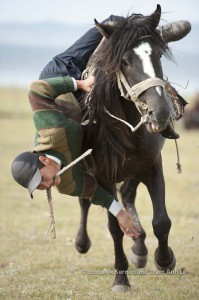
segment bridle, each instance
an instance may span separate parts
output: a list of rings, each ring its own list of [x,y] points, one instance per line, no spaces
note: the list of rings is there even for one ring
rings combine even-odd
[[[116,74],[118,87],[120,91],[122,97],[126,99],[134,102],[141,116],[141,120],[140,121],[136,127],[134,127],[130,124],[122,119],[121,119],[117,117],[112,114],[104,107],[105,112],[110,116],[113,118],[126,124],[133,132],[137,130],[142,124],[147,122],[148,120],[147,109],[148,111],[148,105],[139,99],[140,94],[152,87],[157,87],[161,86],[164,90],[165,88],[166,81],[156,77],[150,78],[148,78],[132,86],[130,86],[124,75],[121,70],[118,70]],[[87,78],[89,74],[93,74],[95,69],[96,68],[91,66],[85,70],[83,74],[83,78]],[[85,101],[86,105],[89,106],[89,103],[92,97],[92,88],[91,90],[88,94]],[[145,35],[138,40],[141,40],[147,38],[151,38],[151,35]],[[85,120],[82,124],[84,125],[88,124],[89,120]]]
[[[127,81],[121,70],[119,70],[116,75],[117,75],[117,83],[122,97],[126,99],[126,100],[133,101],[141,115],[141,119],[135,128],[131,124],[124,120],[115,116],[112,114],[104,107],[105,112],[110,116],[115,119],[125,124],[130,128],[132,132],[135,132],[142,124],[147,122],[148,118],[148,116],[146,112],[148,108],[147,104],[140,100],[139,97],[140,94],[151,87],[160,86],[164,87],[165,89],[165,81],[161,79],[156,77],[152,78],[148,78],[136,84],[131,87]],[[91,90],[88,94],[85,102],[86,102],[89,107],[89,104],[90,100],[92,96],[92,88]],[[81,124],[84,125],[88,124],[89,120],[86,120]]]
[[[164,87],[165,89],[165,83],[166,82],[161,79],[156,77],[152,78],[148,78],[136,84],[131,87],[128,83],[126,79],[121,70],[120,69],[117,73],[117,79],[118,87],[121,93],[121,96],[128,100],[132,100],[135,104],[140,113],[141,113],[140,109],[139,108],[146,110],[148,108],[147,104],[142,101],[138,98],[140,94],[151,87],[160,86]],[[139,41],[147,38],[151,38],[151,35],[144,35],[137,40]],[[124,88],[126,89],[126,93],[125,94]]]
[[[104,111],[110,116],[115,119],[125,124],[130,128],[133,133],[143,124],[147,122],[149,118],[147,113],[148,105],[139,99],[140,94],[152,87],[157,87],[161,86],[165,92],[167,100],[168,100],[171,111],[174,109],[173,116],[171,116],[171,122],[173,125],[172,119],[177,119],[181,117],[183,113],[182,105],[179,107],[178,101],[172,97],[168,91],[167,84],[167,80],[163,80],[159,78],[155,77],[146,79],[132,86],[131,87],[120,69],[116,74],[118,87],[120,91],[120,95],[127,100],[134,102],[141,116],[140,122],[134,127],[126,121],[113,115],[104,106]],[[90,74],[94,74],[95,67],[89,66],[84,72],[82,78],[87,78]],[[85,103],[89,108],[89,104],[92,97],[93,86],[85,99]],[[181,173],[181,164],[180,164],[178,148],[177,141],[175,140],[178,161],[177,164],[178,173]],[[89,119],[85,119],[81,124],[86,126],[90,121]],[[150,38],[150,35],[147,35],[140,38],[141,39]],[[177,114],[176,112],[177,109]]]
[[[126,79],[121,70],[120,69],[117,73],[117,80],[119,91],[120,89],[121,96],[127,100],[132,101],[134,102],[137,108],[141,115],[141,120],[134,128],[131,124],[124,120],[117,117],[112,114],[104,107],[105,112],[110,116],[115,119],[125,124],[130,128],[132,132],[135,132],[140,126],[148,121],[148,116],[147,112],[148,108],[147,104],[142,101],[139,99],[139,95],[146,90],[151,87],[160,86],[165,90],[166,81],[156,77],[152,78],[149,78],[140,82],[136,84],[131,87],[128,83]],[[178,173],[181,173],[181,167],[179,153],[177,142],[175,139],[175,143],[177,155],[177,167]],[[170,97],[167,101],[171,101]],[[125,87],[126,93],[124,90]],[[145,114],[142,112],[145,111]]]
[[[147,111],[148,107],[146,103],[145,103],[139,99],[139,95],[143,92],[151,87],[160,86],[164,87],[165,89],[165,83],[166,82],[161,79],[156,77],[152,78],[148,78],[136,84],[131,87],[128,83],[126,79],[121,70],[120,69],[117,73],[117,80],[119,91],[120,89],[121,96],[127,100],[132,101],[134,102],[138,110],[141,115],[141,119],[139,123],[138,123],[136,127],[134,127],[129,123],[120,118],[117,117],[112,114],[105,108],[104,108],[106,113],[113,118],[125,124],[130,128],[132,132],[135,132],[142,124],[147,122],[148,120],[148,116]]]
[[[117,73],[117,79],[118,87],[121,93],[121,96],[128,100],[132,100],[135,104],[143,109],[147,109],[148,108],[147,104],[142,101],[138,98],[140,94],[151,87],[159,86],[163,86],[161,87],[165,88],[165,81],[164,81],[161,79],[156,77],[152,78],[148,78],[136,84],[131,87],[128,83],[126,79],[121,70],[120,69]],[[125,94],[124,88],[126,89],[126,93]]]

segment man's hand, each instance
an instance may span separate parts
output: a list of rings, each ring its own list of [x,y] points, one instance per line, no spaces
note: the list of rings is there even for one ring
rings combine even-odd
[[[140,232],[140,228],[134,224],[134,221],[131,215],[123,209],[121,209],[117,215],[116,217],[119,223],[121,229],[127,236],[136,238],[139,237]]]
[[[95,77],[93,76],[89,76],[87,79],[83,80],[76,80],[77,85],[77,89],[80,89],[86,92],[89,92],[91,89],[94,83],[95,79]]]

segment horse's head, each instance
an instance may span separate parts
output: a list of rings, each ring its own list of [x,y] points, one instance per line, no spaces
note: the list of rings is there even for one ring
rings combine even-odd
[[[132,135],[129,126],[133,132],[145,121],[147,130],[151,133],[156,133],[158,138],[163,139],[158,133],[166,137],[170,134],[169,119],[174,116],[174,110],[169,98],[171,93],[167,96],[161,63],[161,54],[171,58],[170,50],[163,40],[157,28],[160,20],[161,12],[161,7],[158,5],[154,13],[149,16],[144,16],[140,14],[135,14],[111,24],[106,24],[95,22],[97,27],[104,37],[103,41],[89,62],[96,80],[89,97],[90,118],[89,127],[91,136],[96,140],[94,150],[98,155],[100,160],[104,161],[107,169],[112,170],[112,178],[117,172],[118,162],[125,162],[127,156],[136,146],[136,141],[137,135]],[[145,130],[139,131],[144,140],[148,140],[149,136]],[[162,143],[154,143],[154,147],[161,147]]]
[[[149,132],[161,132],[166,128],[171,117],[172,110],[164,89],[165,84],[163,80],[163,73],[161,63],[161,57],[163,53],[169,56],[170,52],[167,46],[162,39],[157,29],[161,15],[161,8],[159,4],[154,13],[147,17],[143,17],[142,15],[133,15],[112,26],[103,24],[99,24],[96,20],[96,26],[108,41],[106,42],[107,52],[112,52],[112,58],[104,62],[107,73],[116,73],[119,87],[123,97],[129,100],[133,100],[142,114],[146,116],[146,125]]]

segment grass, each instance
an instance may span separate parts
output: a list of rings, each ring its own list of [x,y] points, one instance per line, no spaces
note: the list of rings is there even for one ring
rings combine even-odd
[[[129,278],[132,288],[130,292],[116,294],[110,291],[114,277],[114,261],[113,244],[107,226],[106,211],[98,207],[92,207],[90,211],[88,229],[92,244],[90,251],[86,255],[81,255],[74,249],[74,241],[78,229],[80,211],[77,199],[59,194],[53,190],[53,201],[56,224],[57,237],[50,245],[49,240],[44,246],[44,240],[49,221],[47,200],[44,192],[35,192],[34,199],[30,201],[26,190],[17,185],[11,177],[10,168],[12,161],[17,154],[26,150],[31,150],[33,145],[34,129],[25,91],[12,89],[0,89],[0,124],[1,128],[0,159],[1,170],[0,177],[0,185],[1,189],[0,202],[0,299],[54,299],[58,300],[67,299],[119,299],[134,299],[138,300],[151,299],[199,299],[198,287],[199,243],[199,196],[199,186],[198,182],[199,174],[199,162],[198,158],[199,146],[198,131],[185,132],[179,127],[181,138],[179,144],[183,173],[179,175],[176,170],[176,154],[174,142],[167,140],[163,153],[163,158],[168,212],[173,224],[170,235],[170,244],[176,256],[177,262],[174,274],[161,275],[156,271],[153,261],[153,254],[158,242],[153,234],[151,223],[152,217],[152,209],[149,197],[144,186],[140,186],[138,196],[137,206],[142,223],[147,233],[147,238],[146,242],[149,250],[148,264],[146,269],[136,270],[131,264],[129,270]],[[132,244],[131,239],[125,237],[124,242],[125,253],[129,256]],[[89,274],[93,272],[102,275]]]

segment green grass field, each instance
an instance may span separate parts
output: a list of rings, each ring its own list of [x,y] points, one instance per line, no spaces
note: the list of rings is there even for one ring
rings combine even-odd
[[[88,229],[92,242],[92,247],[87,254],[81,255],[75,250],[74,241],[79,225],[79,219],[80,211],[77,198],[59,195],[56,191],[52,191],[57,237],[53,242],[44,244],[44,240],[49,222],[48,206],[45,192],[35,192],[34,199],[30,200],[27,191],[16,184],[11,176],[10,169],[12,161],[17,154],[23,151],[33,149],[34,129],[30,110],[26,94],[28,92],[12,88],[14,89],[0,89],[0,124],[1,128],[0,159],[1,172],[0,177],[1,190],[0,197],[0,299],[54,299],[58,300],[67,299],[100,299],[134,299],[138,300],[153,299],[199,299],[199,159],[199,131],[184,132],[179,125],[180,136],[179,147],[183,174],[178,174],[176,168],[176,156],[175,145],[173,141],[168,140],[163,151],[164,173],[165,173],[167,206],[169,215],[173,223],[170,235],[170,244],[176,256],[177,262],[174,274],[161,275],[157,273],[153,261],[153,254],[157,246],[157,241],[153,234],[151,223],[152,217],[152,209],[149,197],[144,186],[140,186],[138,196],[137,206],[141,221],[147,233],[147,238],[146,242],[149,250],[148,265],[140,275],[131,264],[129,270],[129,278],[132,288],[130,292],[115,294],[111,291],[114,274],[90,275],[91,271],[100,273],[114,273],[113,263],[114,265],[113,243],[107,228],[107,222],[106,211],[98,207],[92,207],[90,211]],[[125,237],[124,245],[127,256],[129,256],[132,243],[130,238]]]

